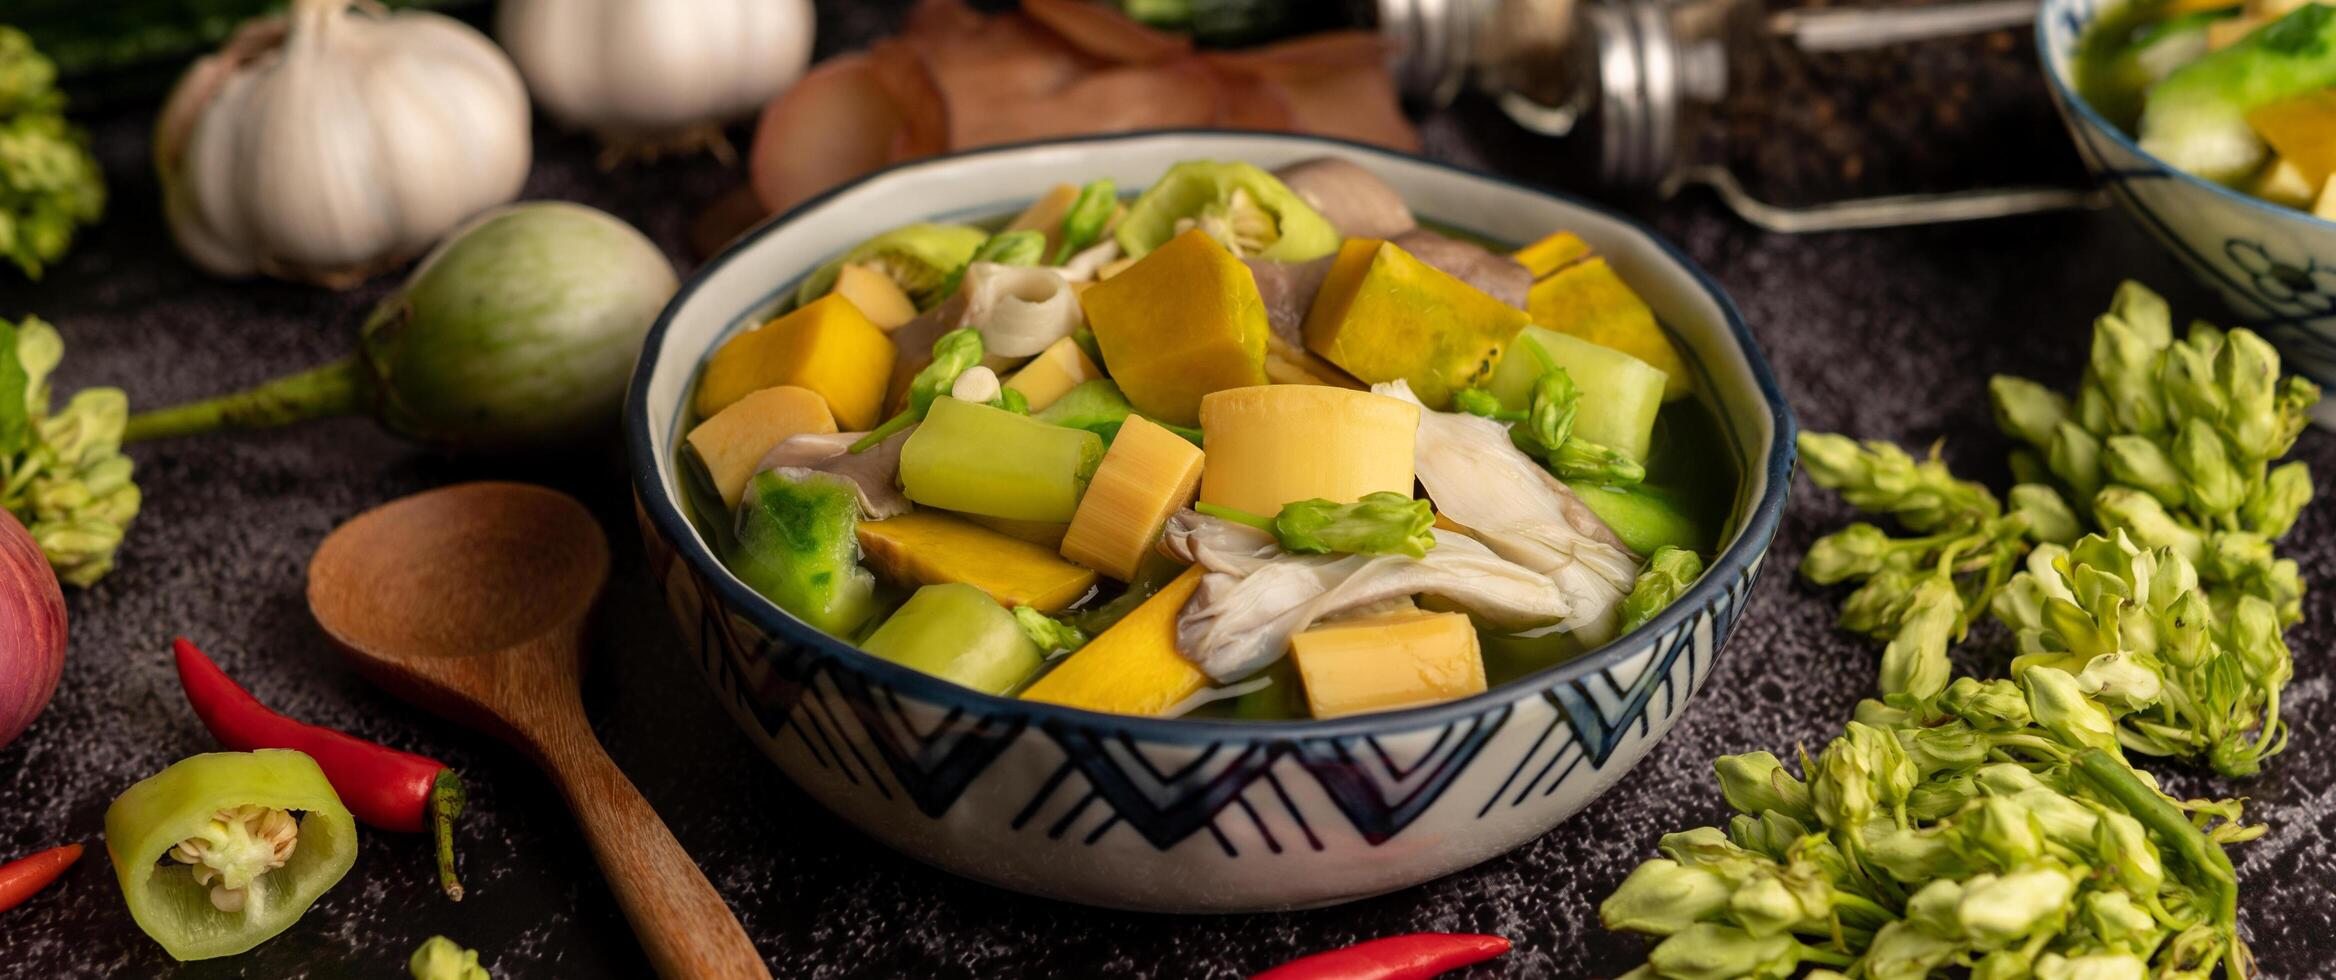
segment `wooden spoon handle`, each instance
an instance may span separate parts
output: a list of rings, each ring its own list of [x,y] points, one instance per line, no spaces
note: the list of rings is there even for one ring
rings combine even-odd
[[[646,800],[593,736],[580,716],[556,737],[537,741],[546,764],[566,798],[604,874],[657,973],[666,980],[769,980],[771,973],[734,914]]]

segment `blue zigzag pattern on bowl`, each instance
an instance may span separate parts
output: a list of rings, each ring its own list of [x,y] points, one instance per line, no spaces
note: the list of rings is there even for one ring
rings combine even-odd
[[[1066,756],[1012,819],[1015,831],[1036,825],[1051,840],[1071,836],[1099,802],[1104,815],[1076,835],[1090,846],[1123,823],[1163,852],[1205,829],[1230,858],[1240,850],[1220,821],[1236,810],[1272,852],[1285,848],[1262,809],[1279,811],[1311,850],[1324,850],[1324,843],[1275,770],[1286,759],[1308,775],[1365,842],[1375,847],[1393,839],[1444,797],[1515,715],[1515,706],[1501,705],[1439,727],[1422,751],[1401,752],[1379,735],[1231,740],[1164,748],[1186,758],[1166,764],[1124,731],[1049,722],[1039,728]],[[1027,730],[1027,721],[910,702],[893,689],[831,662],[814,649],[765,637],[715,607],[695,572],[675,563],[666,573],[685,576],[698,604],[693,644],[716,684],[773,740],[792,733],[814,763],[890,800],[903,795],[928,818],[939,818]],[[1681,711],[1756,583],[1761,564],[1745,569],[1709,606],[1651,641],[1647,654],[1538,693],[1553,709],[1550,720],[1475,814],[1483,819],[1505,798],[1511,808],[1555,793],[1583,763],[1602,770],[1626,742],[1646,739]],[[1040,821],[1076,774],[1085,789],[1050,818]]]

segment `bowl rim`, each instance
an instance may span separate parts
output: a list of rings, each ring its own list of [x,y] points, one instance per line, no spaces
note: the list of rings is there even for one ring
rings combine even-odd
[[[2042,72],[2062,106],[2072,107],[2090,129],[2104,132],[2117,145],[2149,163],[2162,175],[2170,175],[2177,180],[2286,219],[2298,219],[2315,226],[2336,231],[2336,220],[2321,217],[2309,211],[2280,205],[2175,167],[2139,146],[2137,140],[2102,116],[2065,77],[2047,40],[2047,25],[2057,18],[2069,15],[2073,0],[2043,0],[2038,6],[2031,34]],[[2121,197],[2128,193],[2117,186],[2130,174],[2104,166],[2094,171],[2097,178],[2104,178]],[[2128,6],[2136,0],[2114,0],[2112,7]],[[2072,40],[2081,44],[2084,30],[2074,30]],[[2072,133],[2072,139],[2082,143],[2083,136]]]
[[[1605,206],[1507,177],[1361,142],[1326,136],[1201,128],[1184,128],[1076,136],[982,147],[893,164],[822,192],[764,221],[709,258],[683,282],[646,334],[629,389],[624,420],[627,460],[640,508],[681,561],[689,562],[726,610],[746,616],[766,634],[812,648],[917,700],[984,718],[1010,717],[1027,724],[1105,731],[1146,741],[1196,743],[1352,736],[1424,728],[1478,715],[1613,666],[1643,649],[1631,639],[1660,637],[1709,608],[1763,559],[1781,522],[1796,460],[1797,421],[1755,339],[1727,292],[1678,247],[1642,223]],[[1163,140],[1201,136],[1292,142],[1384,157],[1433,168],[1457,179],[1490,181],[1602,215],[1641,235],[1687,275],[1718,308],[1770,415],[1774,435],[1767,448],[1766,490],[1744,513],[1740,532],[1690,589],[1650,621],[1589,652],[1464,698],[1398,710],[1333,718],[1271,721],[1121,715],[979,692],[868,654],[852,644],[805,625],[738,581],[704,543],[676,501],[665,492],[664,468],[676,464],[653,453],[646,399],[671,324],[710,276],[756,243],[841,194],[900,173],[1053,147]],[[1726,637],[1713,637],[1715,651]]]

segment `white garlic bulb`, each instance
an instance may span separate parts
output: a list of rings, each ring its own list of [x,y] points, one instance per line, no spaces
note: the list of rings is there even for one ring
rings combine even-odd
[[[156,154],[169,222],[180,248],[195,264],[220,275],[270,274],[343,288],[419,254],[466,219],[516,197],[528,173],[531,151],[528,97],[515,67],[489,39],[459,21],[422,11],[385,13],[371,3],[353,12],[348,0],[295,0],[289,16],[249,22],[218,52],[195,63],[175,89],[157,127]]]
[[[518,65],[539,105],[561,123],[595,131],[616,154],[704,144],[726,152],[718,126],[758,109],[801,76],[809,57],[814,31],[810,0],[501,0],[495,33]]]

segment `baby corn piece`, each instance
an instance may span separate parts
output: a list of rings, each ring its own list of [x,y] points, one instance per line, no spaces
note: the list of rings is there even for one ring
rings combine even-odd
[[[1155,544],[1168,517],[1193,499],[1202,473],[1204,457],[1202,450],[1160,425],[1138,415],[1128,416],[1092,479],[1061,543],[1062,556],[1123,582],[1134,578],[1139,565]]]
[[[1196,566],[1189,568],[1123,619],[1099,635],[1025,690],[1021,698],[1109,713],[1145,716],[1159,716],[1198,692],[1208,683],[1208,677],[1175,649],[1175,624],[1178,614],[1197,589],[1204,570]]]

